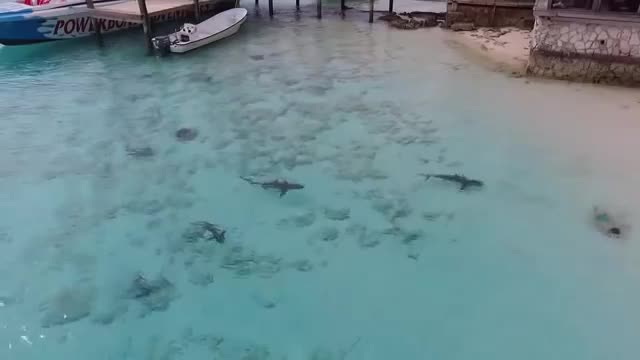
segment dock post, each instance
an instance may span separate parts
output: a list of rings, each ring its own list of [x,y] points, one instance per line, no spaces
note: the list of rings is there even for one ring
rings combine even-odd
[[[374,13],[374,0],[369,0],[369,23],[373,23]]]
[[[255,0],[255,6],[259,6],[259,0]]]
[[[394,4],[393,0],[389,0],[389,13],[393,13],[393,4]]]
[[[317,18],[320,19],[322,18],[322,0],[317,0]]]
[[[97,40],[99,46],[102,46],[103,44],[101,32],[101,29],[99,25],[100,24],[98,20],[93,16],[91,16],[91,23],[93,27]],[[86,0],[87,8],[92,10],[95,9],[93,0]]]
[[[143,22],[143,29],[145,38],[145,42],[148,52],[151,53],[153,49],[151,39],[151,25],[145,0],[137,0],[142,18]]]
[[[200,18],[200,11],[199,0],[194,0],[194,14],[196,23],[199,22]]]
[[[274,12],[273,9],[273,0],[269,0],[268,4],[269,6],[269,16],[272,17],[273,17]]]
[[[346,8],[345,4],[345,0],[341,0],[341,6],[340,4],[341,14],[344,15]]]
[[[300,9],[300,0],[296,0],[296,10],[299,11]]]

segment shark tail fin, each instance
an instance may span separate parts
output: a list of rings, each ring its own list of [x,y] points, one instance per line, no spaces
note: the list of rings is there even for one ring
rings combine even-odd
[[[432,175],[431,174],[427,174],[421,173],[422,174],[418,174],[424,177],[425,179],[425,181],[430,179]]]
[[[280,197],[282,197],[287,193],[287,189],[281,189],[280,193]]]

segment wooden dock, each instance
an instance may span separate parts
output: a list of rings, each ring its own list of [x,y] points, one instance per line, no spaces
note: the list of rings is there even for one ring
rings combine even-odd
[[[96,8],[93,3],[93,0],[87,0],[87,6],[89,9],[89,15],[94,23],[94,28],[99,29],[95,23],[98,19],[137,24],[142,24],[145,37],[146,48],[151,52],[153,48],[152,43],[152,23],[155,21],[161,21],[182,18],[187,13],[193,13],[196,22],[199,21],[201,13],[213,10],[219,5],[223,5],[227,3],[233,7],[238,7],[238,0],[131,0],[114,4],[107,4]],[[97,31],[98,41],[100,42],[100,35]]]
[[[125,2],[109,5],[105,5],[95,9],[91,13],[91,17],[108,20],[123,21],[140,24],[144,23],[144,17],[141,11],[138,1],[132,0]],[[156,18],[182,10],[187,11],[194,11],[194,0],[146,0],[146,6],[148,17]],[[199,0],[199,6],[204,7],[222,2],[219,0]]]
[[[97,29],[96,33],[99,43],[102,43],[98,24],[98,20],[104,20],[142,24],[145,37],[146,46],[150,53],[153,49],[152,42],[152,25],[154,21],[161,21],[175,19],[180,13],[193,13],[195,21],[199,22],[201,13],[215,9],[220,4],[233,3],[232,7],[239,7],[239,0],[133,0],[112,4],[103,4],[96,8],[92,0],[86,0],[89,15],[92,19],[93,26]],[[372,23],[374,19],[374,0],[369,0],[369,22]],[[317,0],[317,18],[322,18],[322,0]],[[268,0],[270,18],[274,16],[273,0]],[[347,8],[344,0],[340,0],[340,9],[343,17]],[[388,13],[393,13],[393,0],[388,0]],[[296,0],[296,7],[299,12],[299,0]],[[256,7],[259,6],[259,0],[255,0]]]

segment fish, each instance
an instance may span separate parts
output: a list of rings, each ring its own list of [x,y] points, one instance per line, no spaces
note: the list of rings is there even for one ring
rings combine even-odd
[[[288,191],[293,190],[299,190],[304,188],[304,185],[296,183],[292,183],[285,180],[280,179],[264,182],[255,181],[245,177],[239,177],[243,180],[253,185],[258,185],[265,189],[277,189],[280,193],[280,197],[283,197]]]
[[[432,177],[447,181],[458,183],[461,191],[467,188],[472,186],[481,187],[484,185],[482,181],[474,179],[467,178],[466,176],[458,174],[419,174],[425,177],[425,181]]]

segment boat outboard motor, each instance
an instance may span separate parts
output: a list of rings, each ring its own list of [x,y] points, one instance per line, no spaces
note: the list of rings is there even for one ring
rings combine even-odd
[[[171,40],[169,36],[160,36],[153,38],[153,44],[156,51],[158,53],[161,55],[166,55],[170,53]]]

